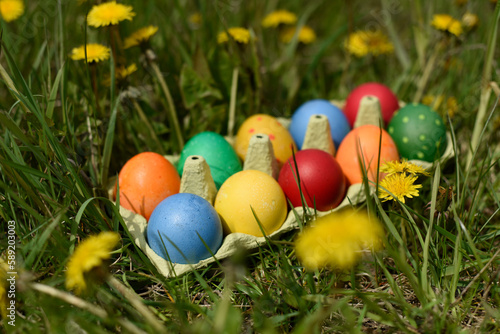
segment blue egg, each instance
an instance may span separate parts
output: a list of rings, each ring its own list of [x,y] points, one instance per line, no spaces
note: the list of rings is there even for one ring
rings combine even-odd
[[[221,245],[223,237],[222,225],[219,216],[213,207],[208,201],[197,195],[186,193],[180,193],[168,197],[161,202],[154,210],[148,222],[147,229],[147,238],[149,246],[161,257],[172,262],[182,264],[194,264],[211,256],[210,251],[215,254]]]
[[[332,138],[337,149],[344,137],[348,134],[351,129],[347,119],[342,111],[327,100],[319,99],[314,100],[311,100],[301,105],[295,112],[292,117],[289,130],[293,138],[299,149],[302,147],[304,140],[309,120],[312,115],[319,114],[327,116],[330,126]]]

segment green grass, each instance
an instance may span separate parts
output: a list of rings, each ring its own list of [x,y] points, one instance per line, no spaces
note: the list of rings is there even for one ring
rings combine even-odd
[[[155,322],[143,317],[148,311],[170,333],[219,333],[258,332],[269,333],[372,332],[451,333],[500,331],[500,257],[497,250],[500,245],[499,113],[488,81],[498,81],[498,48],[496,44],[500,6],[477,0],[460,7],[452,1],[424,2],[383,1],[323,2],[168,1],[127,1],[137,14],[132,21],[121,22],[118,29],[122,39],[140,27],[154,23],[160,29],[150,42],[157,59],[146,59],[139,48],[120,51],[116,59],[91,66],[69,59],[70,50],[88,41],[109,44],[109,31],[85,26],[85,15],[94,2],[52,1],[26,3],[26,14],[11,23],[0,21],[2,35],[0,109],[0,227],[6,232],[8,220],[16,220],[18,273],[16,293],[17,309],[16,328],[3,321],[0,327],[10,333],[125,332],[158,333]],[[165,280],[131,238],[114,204],[106,199],[109,178],[116,175],[127,159],[142,151],[178,154],[180,145],[170,114],[175,109],[183,142],[205,129],[227,135],[230,107],[235,110],[235,130],[247,116],[260,112],[288,118],[301,103],[313,98],[344,99],[352,88],[366,81],[378,81],[389,85],[402,101],[413,101],[420,86],[424,95],[455,96],[459,106],[447,124],[454,137],[455,158],[442,165],[436,164],[431,177],[424,180],[420,195],[404,204],[381,203],[376,197],[359,206],[378,215],[386,230],[385,248],[347,272],[325,269],[307,273],[296,258],[292,244],[297,232],[291,232],[261,248],[245,252],[186,275]],[[78,302],[68,300],[64,284],[65,266],[76,245],[88,236],[106,230],[118,231],[123,239],[108,269],[116,279],[137,293],[147,312],[137,306],[137,296],[123,293],[109,282],[97,285]],[[311,45],[280,43],[276,31],[259,25],[264,15],[278,8],[287,8],[315,30],[319,38]],[[347,54],[342,44],[350,31],[377,27],[390,34],[398,49],[397,54],[359,59]],[[456,39],[430,27],[433,13],[447,13],[459,19],[467,10],[479,15],[480,26]],[[247,45],[216,45],[217,33],[230,26],[249,27],[256,38]],[[114,63],[136,63],[138,68],[125,82],[115,81],[106,87],[104,78],[114,72]],[[189,15],[199,11],[203,19],[198,28],[189,22]],[[1,258],[6,258],[8,241],[0,237]],[[428,77],[423,73],[434,53],[437,57]],[[438,187],[453,188],[447,202]],[[51,296],[39,286],[52,288],[62,294]],[[238,68],[237,87],[232,77]],[[173,100],[170,104],[166,86]],[[445,116],[445,106],[438,109]]]

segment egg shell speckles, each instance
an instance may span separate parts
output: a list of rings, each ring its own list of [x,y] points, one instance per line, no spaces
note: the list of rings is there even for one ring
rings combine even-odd
[[[394,116],[388,126],[387,129],[397,146],[400,156],[409,160],[416,159],[431,162],[441,157],[445,150],[447,145],[446,128],[440,115],[438,114],[428,106],[421,104],[409,104],[399,110]]]
[[[272,144],[275,156],[279,164],[283,164],[288,158],[292,156],[292,146],[295,151],[297,150],[294,140],[286,128],[275,118],[271,116],[263,114],[257,114],[246,119],[238,130],[235,141],[235,149],[239,157],[243,160],[245,159],[250,140],[253,135],[260,133],[268,135]]]
[[[159,154],[152,152],[143,152],[135,156],[128,160],[119,173],[120,205],[129,210],[142,215],[148,220],[155,207],[164,199],[171,195],[178,193],[180,188],[180,178],[175,168],[169,161]],[[113,197],[116,198],[116,186]]]
[[[188,264],[194,264],[211,256],[209,251],[200,238],[201,237],[214,255],[222,243],[223,235],[222,226],[218,214],[209,202],[197,195],[186,193],[181,193],[169,197],[160,203],[153,212],[148,223],[147,230],[147,238],[149,246],[160,256],[175,263]]]
[[[346,117],[340,109],[328,101],[321,99],[316,99],[304,103],[293,114],[289,130],[299,149],[302,147],[310,117],[315,114],[319,114],[327,116],[329,122],[331,134],[333,140],[336,148],[338,147],[351,128]]]
[[[214,207],[221,217],[223,227],[226,234],[237,232],[248,234],[259,237],[263,235],[252,211],[253,209],[261,224],[266,236],[279,229],[285,220],[287,213],[287,205],[285,196],[277,181],[267,174],[256,170],[247,170],[235,174],[228,179],[221,187],[216,197]]]
[[[220,135],[214,132],[207,132],[209,131],[197,134],[188,141],[181,153],[177,167],[178,173],[182,176],[184,165],[187,158],[192,155],[199,155],[203,157],[210,168],[212,177],[216,185],[217,189],[219,189],[226,179],[235,173],[242,170],[242,166],[236,153],[232,146]]]
[[[353,129],[345,138],[339,147],[336,158],[349,182],[352,185],[357,183],[361,183],[363,179],[363,175],[358,155],[362,153],[364,164],[367,168],[367,176],[369,180],[376,182],[377,177],[377,165],[379,154],[380,135],[381,136],[380,157],[380,166],[389,161],[399,160],[399,156],[396,145],[393,140],[385,130],[373,125],[365,125]],[[380,178],[384,177],[381,173]]]

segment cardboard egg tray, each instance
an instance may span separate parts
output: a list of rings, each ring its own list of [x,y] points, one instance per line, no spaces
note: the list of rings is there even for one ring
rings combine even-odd
[[[290,210],[285,221],[278,230],[265,237],[258,237],[241,233],[231,233],[224,238],[221,246],[214,256],[201,261],[195,264],[183,264],[173,263],[164,259],[155,253],[149,246],[146,239],[147,220],[141,215],[136,214],[120,206],[120,212],[127,227],[136,244],[148,257],[162,275],[169,277],[177,276],[196,269],[204,267],[213,262],[229,257],[241,249],[252,249],[268,243],[266,238],[276,239],[282,234],[299,228],[300,224],[296,217],[303,219],[305,214],[302,206]],[[191,193],[201,196],[213,204],[217,192],[207,164],[202,156],[191,156],[186,160],[180,189],[180,193]],[[278,175],[278,166],[275,159],[271,142],[268,136],[264,134],[256,134],[251,139],[244,164],[243,170],[259,170],[269,174],[276,179]],[[331,154],[336,153],[332,142],[328,120],[324,115],[313,115],[310,119],[302,149],[311,148],[321,149]],[[356,121],[355,127],[367,124],[379,125],[381,117],[380,106],[377,98],[367,96],[362,99]],[[337,208],[327,212],[315,211],[311,207],[307,210],[309,214],[314,213],[320,217],[348,206],[363,203],[366,199],[362,184],[354,184],[348,188],[345,198]],[[455,155],[450,134],[448,132],[448,145],[440,161],[444,161]],[[431,168],[433,163],[417,160],[410,161],[425,168]],[[176,165],[180,156],[165,156],[169,161]],[[290,119],[277,118],[287,129],[290,123]],[[341,109],[344,105],[344,101],[330,101]],[[375,188],[370,186],[370,195],[375,195]],[[225,138],[232,144],[233,138]],[[108,194],[112,197],[112,186]]]

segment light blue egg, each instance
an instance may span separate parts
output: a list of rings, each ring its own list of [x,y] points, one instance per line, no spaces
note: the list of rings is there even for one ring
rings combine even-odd
[[[311,100],[301,105],[295,112],[292,117],[289,130],[293,138],[299,149],[302,147],[304,140],[309,120],[312,115],[319,114],[327,116],[330,126],[332,138],[337,149],[344,137],[348,134],[351,129],[347,119],[342,111],[327,100],[319,99],[314,100]]]
[[[201,197],[193,194],[185,193],[180,193],[168,197],[159,204],[154,210],[148,222],[147,229],[147,238],[149,246],[161,257],[172,262],[182,264],[194,264],[211,256],[210,251],[215,254],[221,245],[223,237],[223,232],[221,222],[217,213],[211,204]],[[210,250],[206,248],[205,243]]]

